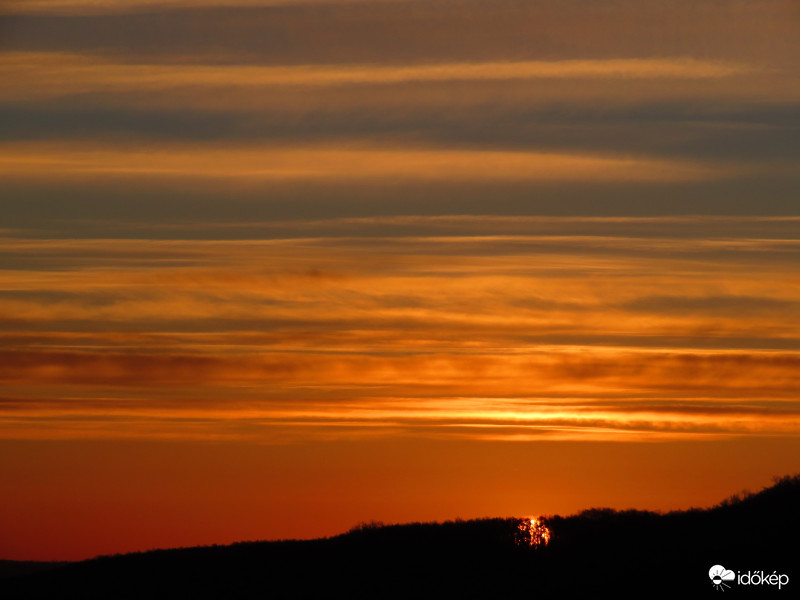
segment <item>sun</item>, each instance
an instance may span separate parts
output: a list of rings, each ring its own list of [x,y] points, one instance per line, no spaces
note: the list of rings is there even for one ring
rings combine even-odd
[[[527,517],[520,520],[518,526],[517,545],[527,545],[533,547],[542,547],[548,545],[551,539],[552,533],[540,517]]]

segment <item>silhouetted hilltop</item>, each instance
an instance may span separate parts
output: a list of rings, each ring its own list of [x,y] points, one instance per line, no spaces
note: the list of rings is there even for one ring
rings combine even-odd
[[[0,580],[0,598],[211,598],[330,597],[334,595],[364,598],[503,597],[548,597],[570,592],[610,591],[618,595],[668,597],[677,594],[716,594],[707,571],[718,563],[734,571],[759,570],[789,574],[791,584],[781,592],[792,594],[798,572],[796,544],[800,530],[800,476],[786,477],[759,493],[733,497],[712,508],[660,513],[632,510],[590,509],[576,515],[541,517],[550,543],[536,545],[543,532],[531,529],[528,519],[487,519],[401,525],[363,524],[337,537],[306,541],[247,542],[231,545],[155,551],[98,558]],[[761,586],[760,592],[778,592],[774,587]]]
[[[7,578],[50,570],[70,564],[68,561],[28,561],[0,560],[0,580]]]
[[[709,509],[695,509],[665,513],[631,510],[591,509],[570,517],[552,516],[544,519],[552,531],[552,541],[538,559],[551,565],[555,571],[564,572],[566,562],[578,565],[583,579],[607,583],[617,589],[635,589],[657,580],[659,591],[699,593],[709,584],[708,569],[718,563],[735,571],[759,570],[798,575],[796,545],[800,535],[800,475],[778,479],[774,485],[757,493],[746,493],[732,497]],[[573,583],[576,589],[590,589],[591,585],[582,581]],[[777,591],[765,587],[761,592]]]

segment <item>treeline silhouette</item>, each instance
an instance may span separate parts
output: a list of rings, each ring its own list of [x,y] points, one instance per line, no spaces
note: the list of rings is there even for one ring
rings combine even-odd
[[[634,510],[590,509],[576,515],[542,517],[552,536],[547,546],[530,546],[523,519],[501,518],[398,525],[364,523],[337,537],[305,541],[245,542],[231,545],[154,551],[96,558],[76,563],[39,565],[42,570],[31,572],[31,563],[21,563],[29,572],[12,575],[13,563],[3,561],[5,578],[0,579],[0,598],[78,598],[85,599],[194,598],[405,598],[533,598],[602,591],[625,597],[671,597],[684,593],[692,597],[716,593],[708,577],[708,569],[717,563],[734,570],[760,570],[797,576],[797,543],[800,530],[800,475],[777,479],[774,485],[758,493],[735,496],[711,508],[661,513]],[[793,595],[800,581],[791,581],[780,593]],[[759,592],[779,592],[763,585]]]

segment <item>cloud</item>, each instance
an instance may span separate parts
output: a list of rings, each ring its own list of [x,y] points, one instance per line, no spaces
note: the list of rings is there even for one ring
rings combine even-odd
[[[339,66],[303,65],[295,66],[223,65],[175,65],[114,63],[94,57],[74,53],[0,53],[0,73],[13,84],[5,87],[2,94],[7,98],[62,96],[94,92],[144,92],[187,87],[243,87],[250,88],[280,86],[322,87],[371,84],[378,85],[430,82],[573,79],[713,79],[752,74],[757,70],[748,65],[686,58],[479,62],[390,65],[355,64]]]
[[[0,117],[8,122],[0,149],[0,175],[6,195],[0,326],[3,432],[5,436],[296,439],[410,435],[517,440],[549,439],[660,440],[796,434],[798,263],[794,122],[800,91],[790,6],[787,2],[676,3],[496,2],[315,3],[242,2],[248,6],[128,1],[105,5],[76,1],[33,4],[6,19],[0,57]]]
[[[317,353],[312,350],[296,355],[274,351],[264,354],[222,352],[218,354],[163,354],[32,351],[3,352],[0,379],[8,383],[45,384],[114,385],[145,387],[165,385],[196,386],[212,383],[228,386],[257,386],[277,382],[310,387],[340,386],[353,387],[393,385],[396,389],[437,389],[448,395],[480,391],[495,394],[577,393],[601,394],[613,391],[635,394],[643,390],[740,396],[758,390],[769,390],[778,397],[787,397],[798,384],[797,370],[800,358],[794,353],[612,351],[602,350],[586,353],[569,347],[548,353],[538,350],[502,357],[476,352],[458,354],[453,352],[413,353],[413,345],[404,356],[350,353]]]
[[[48,14],[10,16],[3,46],[10,50],[89,50],[130,57],[157,57],[154,62],[195,60],[199,57],[225,62],[248,60],[255,63],[291,64],[371,62],[375,63],[466,62],[539,59],[544,60],[681,56],[742,60],[779,64],[790,68],[796,63],[797,47],[792,38],[799,17],[792,0],[765,0],[721,3],[710,0],[678,4],[660,0],[589,3],[580,0],[516,2],[512,0],[395,2],[326,2],[310,7],[301,1],[280,6],[244,7],[223,3],[166,1],[159,6],[151,6],[132,0],[102,4],[105,13],[54,17]],[[56,11],[65,4],[59,0],[45,4]],[[130,8],[146,9],[131,15]],[[72,3],[88,7],[90,1]],[[45,3],[26,3],[41,8]]]
[[[719,315],[751,315],[763,313],[778,314],[791,311],[798,311],[800,304],[795,300],[785,300],[776,298],[727,295],[718,296],[693,297],[677,296],[654,296],[637,299],[624,305],[624,309],[628,310],[668,314],[688,314],[701,313]]]
[[[337,146],[285,147],[251,145],[235,147],[228,145],[159,145],[155,147],[49,143],[7,143],[0,146],[0,177],[22,179],[31,177],[52,179],[121,176],[137,176],[199,179],[235,179],[240,182],[264,180],[381,180],[500,181],[581,181],[605,182],[692,181],[741,176],[741,168],[651,157],[623,157],[520,151],[370,146],[356,142]]]
[[[205,7],[251,8],[282,6],[326,5],[324,4],[343,5],[368,1],[389,2],[400,2],[404,0],[235,0],[231,1],[211,0],[117,0],[110,2],[99,0],[9,0],[3,8],[10,13],[34,15],[38,14],[77,15],[126,14],[145,12],[166,11],[178,9],[193,9]]]
[[[100,437],[198,439],[243,439],[283,443],[301,440],[361,439],[365,437],[426,437],[475,440],[544,441],[559,439],[619,441],[664,441],[708,439],[752,435],[794,435],[800,428],[800,414],[796,407],[783,408],[767,401],[758,409],[729,408],[716,401],[696,400],[697,408],[676,403],[672,409],[664,410],[628,402],[612,405],[590,401],[568,402],[558,398],[536,398],[528,399],[461,397],[404,399],[400,398],[354,398],[350,396],[327,402],[316,398],[290,402],[280,399],[215,402],[201,399],[162,399],[158,402],[133,399],[110,401],[106,398],[74,400],[69,407],[55,399],[0,400],[0,439],[60,439]]]

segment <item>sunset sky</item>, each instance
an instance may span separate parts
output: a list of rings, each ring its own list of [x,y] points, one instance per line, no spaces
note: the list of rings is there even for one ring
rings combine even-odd
[[[756,490],[800,467],[800,4],[792,0],[3,0],[0,20],[0,559],[74,559],[150,548],[334,535],[362,521],[399,522],[574,512],[592,506],[667,510],[709,505],[744,488]]]

